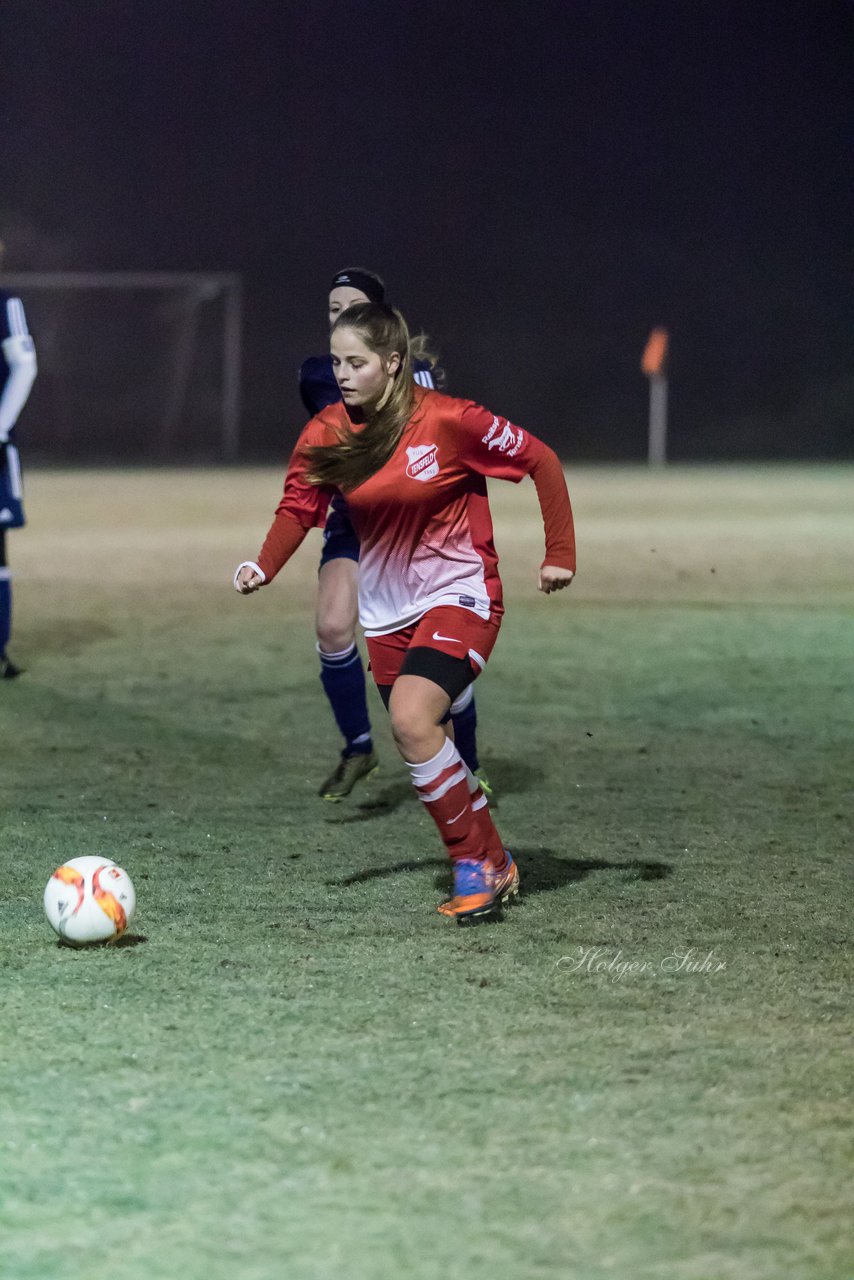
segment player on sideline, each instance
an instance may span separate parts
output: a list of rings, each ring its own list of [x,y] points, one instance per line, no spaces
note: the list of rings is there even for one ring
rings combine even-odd
[[[357,643],[359,541],[348,515],[346,499],[339,493],[332,498],[326,520],[318,579],[316,631],[321,683],[345,743],[338,763],[318,792],[324,798],[335,803],[349,794],[359,779],[372,775],[377,767],[367,703],[365,675]],[[356,302],[384,302],[384,283],[378,275],[361,267],[340,270],[332,280],[328,298],[329,323],[333,325],[341,313]],[[300,369],[300,394],[307,411],[313,416],[342,399],[333,371],[331,354],[308,358]],[[472,691],[453,714],[455,743],[469,768],[479,777],[487,793],[491,794],[489,783],[479,764],[476,736],[477,715]],[[413,359],[414,381],[420,385],[432,389],[434,364],[422,355]]]
[[[498,634],[503,608],[486,486],[486,476],[518,481],[528,474],[534,479],[545,526],[546,554],[539,572],[539,588],[547,593],[567,587],[574,577],[575,551],[572,515],[561,464],[552,450],[523,429],[473,403],[418,386],[413,380],[410,338],[402,315],[388,306],[369,302],[350,307],[334,324],[331,337],[332,359],[343,402],[314,417],[304,429],[288,468],[284,492],[257,561],[242,562],[235,574],[235,589],[246,595],[272,580],[314,526],[322,525],[333,493],[346,493],[350,517],[361,544],[359,602],[375,682],[390,713],[394,736],[420,797],[435,821],[453,865],[454,893],[437,910],[460,921],[487,914],[518,889],[518,872],[493,823],[485,795],[443,727],[455,702],[485,666]]]
[[[38,368],[33,341],[28,331],[23,305],[19,298],[0,291],[0,343],[2,350],[0,405],[0,679],[11,679],[21,674],[21,670],[9,659],[6,650],[10,638],[12,603],[11,575],[6,556],[6,530],[23,527],[25,520],[19,456],[14,437],[17,419],[28,398]]]

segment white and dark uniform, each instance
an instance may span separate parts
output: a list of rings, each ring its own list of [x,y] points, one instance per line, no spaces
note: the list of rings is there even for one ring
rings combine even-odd
[[[0,345],[2,349],[2,391],[0,395],[0,514],[0,529],[21,527],[25,522],[19,458],[14,439],[14,430],[18,417],[28,398],[37,370],[34,344],[28,330],[23,305],[19,298],[10,296],[0,291]]]
[[[18,673],[4,657],[11,627],[11,575],[6,561],[5,530],[22,527],[25,522],[20,462],[15,439],[15,428],[19,415],[27,400],[37,372],[35,348],[27,326],[23,305],[20,299],[0,291],[0,349],[2,353],[0,403],[0,676]]]

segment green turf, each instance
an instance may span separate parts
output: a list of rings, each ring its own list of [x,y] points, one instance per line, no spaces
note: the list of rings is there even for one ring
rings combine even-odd
[[[495,507],[510,610],[486,678],[478,684],[484,762],[499,789],[498,825],[520,859],[525,897],[502,921],[464,930],[433,913],[448,880],[434,828],[414,801],[375,700],[383,771],[342,806],[323,805],[313,794],[337,750],[317,681],[311,619],[315,544],[261,597],[241,601],[227,584],[234,562],[255,552],[279,483],[274,473],[33,473],[29,483],[30,528],[9,538],[18,578],[15,656],[29,672],[0,686],[3,883],[0,1069],[0,1275],[15,1280],[449,1280],[850,1280],[850,881],[852,596],[850,574],[854,484],[846,468],[682,471],[586,470],[571,479],[579,529],[581,575],[571,592],[546,600],[531,588],[539,540],[532,487],[497,489]],[[41,889],[59,860],[99,852],[125,864],[138,887],[139,913],[124,946],[79,953],[57,946],[41,913]]]

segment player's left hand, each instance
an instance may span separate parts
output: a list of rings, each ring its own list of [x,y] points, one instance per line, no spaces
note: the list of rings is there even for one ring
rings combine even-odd
[[[573,571],[555,566],[545,565],[539,571],[538,589],[546,594],[564,589],[570,585],[574,577]]]

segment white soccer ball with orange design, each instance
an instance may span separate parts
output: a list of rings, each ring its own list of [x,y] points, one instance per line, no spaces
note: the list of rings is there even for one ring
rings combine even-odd
[[[44,907],[49,922],[63,943],[77,947],[114,941],[124,933],[133,918],[136,904],[135,890],[128,873],[109,859],[96,856],[81,856],[69,860],[56,869],[45,888]]]

